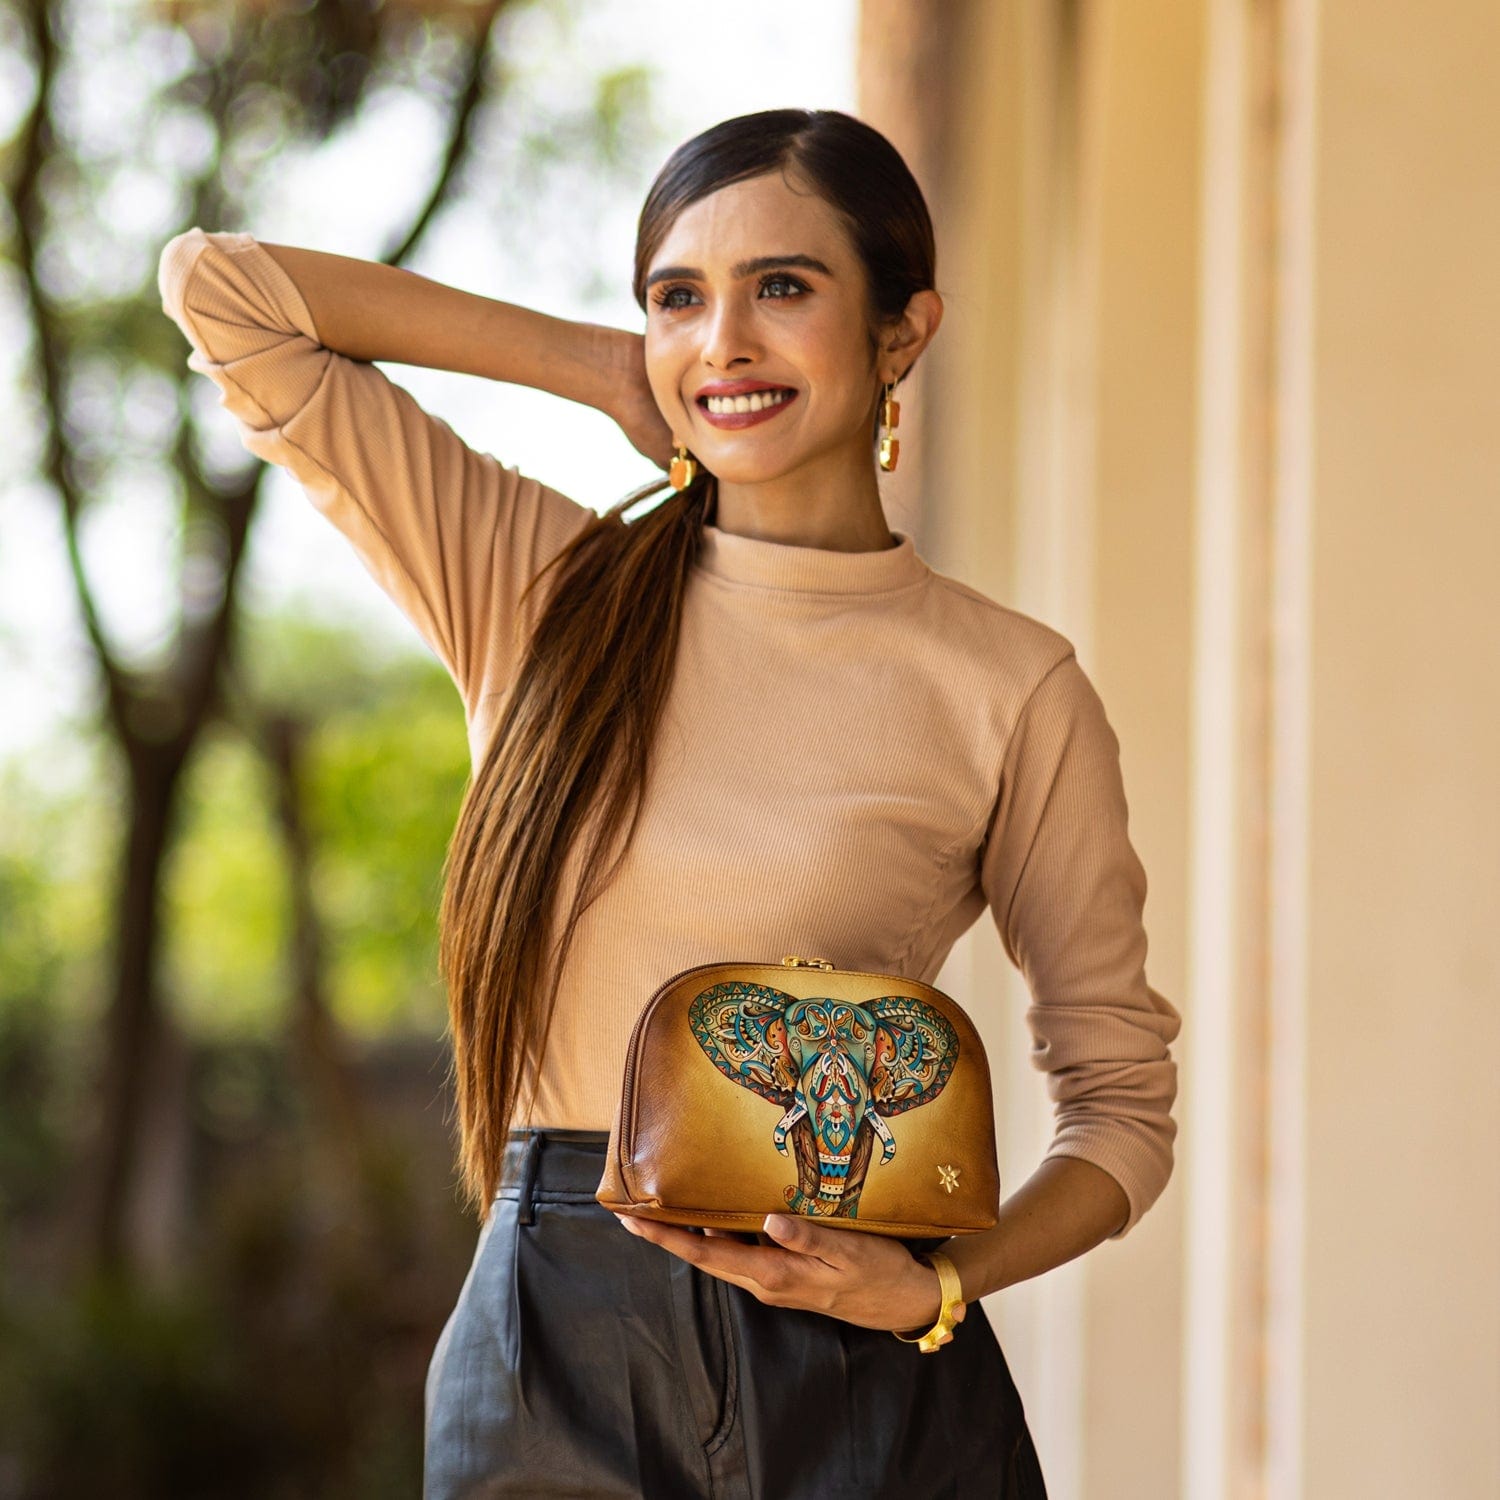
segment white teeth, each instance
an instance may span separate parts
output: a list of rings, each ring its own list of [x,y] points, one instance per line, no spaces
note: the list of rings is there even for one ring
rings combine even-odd
[[[725,414],[757,411],[783,403],[791,395],[787,390],[777,390],[730,397],[710,396],[706,398],[707,409],[713,414]]]

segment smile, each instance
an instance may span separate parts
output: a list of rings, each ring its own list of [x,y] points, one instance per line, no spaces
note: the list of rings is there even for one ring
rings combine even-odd
[[[782,389],[737,396],[712,396],[700,399],[696,404],[711,426],[722,429],[737,429],[747,427],[770,419],[793,402],[797,394],[795,390]]]

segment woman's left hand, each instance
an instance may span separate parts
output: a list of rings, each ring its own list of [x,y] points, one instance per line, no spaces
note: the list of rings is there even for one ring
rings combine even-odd
[[[608,412],[634,447],[664,470],[668,470],[674,453],[673,432],[662,414],[648,380],[644,358],[644,336],[623,330],[610,328],[599,330],[606,340],[603,361],[613,373],[608,386]]]
[[[889,1236],[828,1228],[802,1216],[774,1214],[765,1219],[766,1241],[751,1246],[729,1232],[710,1229],[703,1232],[627,1215],[615,1215],[628,1231],[651,1241],[707,1273],[744,1288],[766,1304],[816,1311],[867,1328],[923,1333],[936,1322],[942,1305],[938,1272],[916,1259],[902,1242]],[[955,1322],[963,1319],[965,1306],[954,1308]]]

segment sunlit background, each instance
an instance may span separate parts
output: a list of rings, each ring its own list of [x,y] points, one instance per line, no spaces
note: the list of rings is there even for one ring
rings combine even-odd
[[[1117,730],[1133,840],[1148,876],[1149,980],[1182,1011],[1176,1172],[1130,1235],[984,1301],[1020,1389],[1053,1500],[1495,1500],[1500,1491],[1500,640],[1500,5],[1484,0],[1401,7],[1317,0],[820,0],[786,8],[611,0],[159,0],[155,4],[0,0],[0,1135],[0,1496],[412,1496],[420,1474],[422,1377],[475,1243],[456,1201],[435,936],[439,870],[469,765],[458,693],[346,544],[281,472],[252,463],[156,295],[159,250],[191,224],[352,255],[386,257],[416,232],[413,270],[559,315],[640,328],[628,291],[634,219],[655,170],[677,142],[727,115],[792,103],[852,109],[895,141],[932,205],[946,318],[902,396],[900,470],[880,480],[888,515],[934,567],[1067,634]],[[404,366],[390,372],[472,443],[594,506],[613,502],[652,473],[606,417],[535,393]],[[1022,1020],[1030,997],[986,914],[957,944],[936,981],[975,1016],[990,1056],[1005,1190],[1034,1170],[1055,1124]],[[224,588],[238,522],[251,515],[242,567]]]

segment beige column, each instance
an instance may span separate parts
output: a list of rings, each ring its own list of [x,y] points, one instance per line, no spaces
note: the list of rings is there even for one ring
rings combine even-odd
[[[1294,1369],[1276,1363],[1297,1333],[1296,1313],[1271,1336],[1272,1234],[1294,1231],[1300,1188],[1300,1089],[1279,1090],[1297,1077],[1305,993],[1298,935],[1285,918],[1302,908],[1303,809],[1293,794],[1305,784],[1306,725],[1304,540],[1308,488],[1285,443],[1305,412],[1305,174],[1308,128],[1303,96],[1292,92],[1287,63],[1298,56],[1276,7],[1210,0],[1205,17],[1192,636],[1189,940],[1188,985],[1194,1021],[1184,1038],[1183,1187],[1185,1202],[1182,1493],[1205,1500],[1279,1493],[1268,1484],[1273,1450],[1285,1466],[1288,1434],[1277,1420],[1300,1405]],[[1295,1277],[1277,1287],[1296,1301]],[[1276,1120],[1291,1134],[1271,1140]]]

